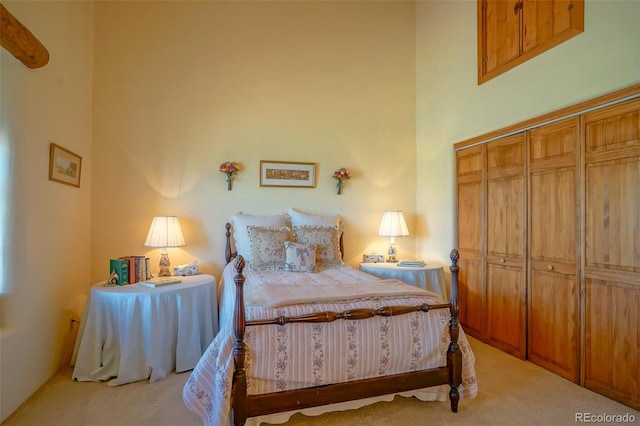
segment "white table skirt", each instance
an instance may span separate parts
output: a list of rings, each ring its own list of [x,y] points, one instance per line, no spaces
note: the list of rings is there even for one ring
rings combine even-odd
[[[101,381],[111,379],[108,384],[114,386],[147,379],[152,383],[164,378],[171,371],[181,372],[193,369],[204,352],[218,332],[216,281],[211,275],[202,274],[183,278],[181,283],[155,288],[148,288],[135,284],[105,288],[101,282],[92,287],[82,318],[71,364],[75,366],[72,379],[80,381]]]
[[[438,265],[426,265],[422,267],[406,267],[398,266],[397,263],[361,263],[358,268],[362,271],[383,279],[397,279],[411,285],[440,294],[445,301],[448,301],[448,294],[443,267]]]

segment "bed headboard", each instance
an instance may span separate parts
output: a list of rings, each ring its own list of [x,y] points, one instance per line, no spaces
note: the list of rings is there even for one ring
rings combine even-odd
[[[225,233],[226,238],[225,251],[225,256],[226,264],[228,264],[231,260],[237,256],[237,251],[232,251],[231,242],[231,234],[232,236],[231,229],[232,225],[227,222],[225,225],[226,232]],[[344,251],[343,238],[343,234],[340,235],[339,245],[341,256],[344,260]]]

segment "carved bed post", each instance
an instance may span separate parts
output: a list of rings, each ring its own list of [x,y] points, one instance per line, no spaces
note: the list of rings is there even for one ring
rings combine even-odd
[[[450,310],[451,316],[449,328],[450,337],[451,339],[447,354],[447,366],[449,369],[449,383],[451,388],[449,393],[452,412],[458,412],[459,393],[458,388],[462,381],[462,354],[458,344],[459,328],[459,322],[458,318],[459,314],[458,275],[459,268],[457,264],[460,256],[456,248],[451,251],[450,257],[452,264],[450,268],[451,272]]]
[[[230,222],[225,224],[226,232],[225,234],[226,236],[225,254],[226,264],[228,264],[231,260],[232,256],[230,239],[231,235],[230,228],[231,230],[231,226]]]
[[[244,340],[246,321],[245,316],[243,292],[243,287],[245,280],[243,274],[243,270],[245,266],[245,259],[240,255],[238,255],[235,262],[236,275],[234,278],[236,289],[236,297],[233,321],[235,341],[233,347],[234,369],[232,384],[232,401],[233,419],[235,425],[244,425],[247,417],[247,388],[246,373],[244,369],[245,356],[246,350]]]

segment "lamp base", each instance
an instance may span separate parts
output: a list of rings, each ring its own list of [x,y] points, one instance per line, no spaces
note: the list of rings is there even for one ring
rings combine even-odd
[[[171,273],[169,267],[170,267],[170,263],[169,259],[168,254],[167,252],[162,252],[159,264],[160,270],[158,274],[159,277],[166,277],[171,276]]]
[[[391,243],[389,247],[388,253],[388,257],[387,262],[390,263],[396,263],[398,262],[396,258],[396,250],[395,243]]]

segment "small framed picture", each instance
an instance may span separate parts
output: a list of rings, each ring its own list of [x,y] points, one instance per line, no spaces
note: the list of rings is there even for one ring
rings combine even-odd
[[[50,143],[50,150],[49,180],[77,187],[80,187],[82,157],[54,143]]]
[[[316,182],[316,163],[284,162],[286,161],[270,161],[260,160],[260,187],[294,187],[315,188]]]

